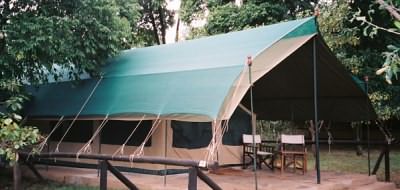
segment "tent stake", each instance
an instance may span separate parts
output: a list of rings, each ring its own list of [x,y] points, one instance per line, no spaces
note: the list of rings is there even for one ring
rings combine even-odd
[[[252,57],[250,56],[247,57],[247,62],[249,70],[249,74],[250,92],[250,99],[251,117],[252,133],[253,151],[253,157],[254,157],[253,161],[253,165],[255,184],[255,190],[258,190],[257,171],[257,163],[256,146],[255,139],[256,131],[256,127],[253,122],[254,118],[253,107],[253,91],[252,93],[253,87],[251,75]]]
[[[313,76],[314,96],[314,118],[315,136],[316,160],[315,165],[316,163],[317,180],[317,184],[320,184],[320,170],[319,145],[319,138],[318,111],[317,91],[317,69],[316,50],[316,37],[314,37],[313,40]]]

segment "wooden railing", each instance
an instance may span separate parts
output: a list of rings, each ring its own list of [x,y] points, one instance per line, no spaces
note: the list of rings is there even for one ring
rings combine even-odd
[[[100,176],[100,190],[107,190],[107,171],[109,171],[128,188],[134,190],[138,190],[137,186],[121,173],[117,168],[112,165],[109,161],[118,161],[139,163],[162,164],[168,165],[183,166],[188,168],[188,190],[197,190],[197,178],[201,179],[204,182],[213,190],[221,190],[222,188],[217,185],[214,181],[200,170],[205,167],[205,162],[201,161],[178,159],[173,159],[162,157],[152,157],[146,156],[131,158],[125,155],[121,156],[114,156],[103,154],[80,154],[79,157],[81,159],[86,159],[99,160]],[[33,172],[39,179],[44,179],[40,174],[35,168],[32,163],[33,163],[41,158],[77,158],[77,153],[65,153],[61,152],[55,153],[43,153],[34,155],[24,152],[20,152],[19,155],[21,159]],[[14,175],[19,175],[19,176],[14,176],[14,187],[19,190],[18,184],[20,184],[21,176],[20,178],[20,171],[14,171]],[[19,168],[18,163],[14,170],[18,170]]]

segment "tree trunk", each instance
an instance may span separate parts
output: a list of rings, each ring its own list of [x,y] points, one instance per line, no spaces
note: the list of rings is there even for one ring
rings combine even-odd
[[[148,11],[151,22],[151,23],[153,30],[153,31],[154,38],[159,46],[161,43],[159,38],[157,25],[155,19],[152,6],[151,3],[148,8],[149,8]]]
[[[165,18],[162,7],[160,6],[159,5],[158,10],[159,16],[161,28],[160,31],[161,29],[161,40],[162,44],[165,44],[166,42],[166,27]]]
[[[179,40],[179,32],[180,22],[180,18],[177,19],[176,33],[175,38],[175,42],[178,42]]]
[[[387,141],[387,144],[392,144],[390,143],[394,140],[393,139],[391,132],[387,129],[388,125],[387,121],[378,120],[377,123],[377,125],[380,130],[384,136],[386,141]]]

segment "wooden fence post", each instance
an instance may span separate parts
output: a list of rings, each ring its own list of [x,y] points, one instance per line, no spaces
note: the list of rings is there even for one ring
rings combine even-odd
[[[17,160],[13,167],[13,171],[14,185],[13,183],[14,190],[22,190],[21,183],[21,173],[20,166],[18,162]]]
[[[107,170],[108,168],[107,164],[105,160],[102,160],[99,162],[100,166],[100,190],[107,190]]]
[[[197,167],[197,171],[198,177],[210,187],[212,188],[210,189],[217,190],[222,190],[222,188],[220,187],[210,178],[199,169]]]
[[[189,173],[188,180],[188,190],[197,190],[197,169],[194,167],[193,167],[189,168],[189,170],[188,175]]]
[[[105,161],[107,164],[107,166],[110,172],[118,179],[127,187],[131,190],[138,190],[138,188],[127,178],[121,173],[113,166],[107,161]]]
[[[386,145],[385,158],[385,180],[386,182],[390,182],[390,145],[388,145],[390,144]]]

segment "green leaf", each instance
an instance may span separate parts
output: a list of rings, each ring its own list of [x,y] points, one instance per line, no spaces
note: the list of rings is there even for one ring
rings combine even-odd
[[[396,21],[398,20],[394,21],[394,25],[399,29],[400,29],[400,21]]]
[[[4,124],[6,125],[10,125],[12,123],[12,119],[8,118],[4,120]]]

